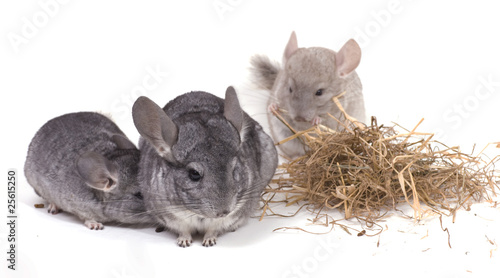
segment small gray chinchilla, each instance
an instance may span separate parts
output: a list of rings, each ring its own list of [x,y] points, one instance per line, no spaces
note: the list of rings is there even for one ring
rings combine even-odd
[[[146,97],[139,97],[133,107],[133,120],[142,137],[139,144],[142,153],[139,178],[142,182],[144,200],[148,209],[161,225],[178,234],[177,244],[182,247],[190,246],[192,242],[192,234],[197,232],[204,233],[203,246],[207,247],[216,244],[217,236],[240,227],[257,208],[261,193],[275,173],[278,161],[277,152],[270,137],[262,130],[261,126],[242,110],[234,89],[229,86],[224,100],[206,92],[192,92],[184,94],[171,101],[162,109]]]
[[[269,110],[268,117],[272,136],[276,143],[294,134],[285,125],[274,116],[272,112],[280,109],[284,118],[295,130],[299,131],[308,129],[314,125],[321,124],[333,129],[337,129],[338,123],[327,114],[327,112],[339,119],[343,118],[339,109],[331,99],[345,92],[343,96],[339,98],[340,103],[348,114],[361,122],[365,122],[365,110],[361,83],[355,70],[359,64],[361,56],[361,50],[358,44],[351,38],[338,52],[320,47],[298,48],[296,35],[293,31],[284,52],[282,66],[272,61],[266,56],[256,55],[251,58],[252,69],[252,78],[259,88],[272,91],[268,103]],[[292,140],[279,145],[282,152],[290,158],[296,158],[305,154],[305,146],[298,140]]]
[[[91,112],[80,112],[60,116],[49,121],[39,129],[30,144],[24,170],[27,180],[37,194],[49,202],[49,212],[55,214],[62,210],[73,214],[85,221],[85,225],[89,228],[98,230],[104,227],[101,222],[109,222],[133,224],[155,224],[150,215],[146,212],[141,193],[137,185],[138,164],[140,159],[140,152],[135,146],[111,120],[103,115]]]

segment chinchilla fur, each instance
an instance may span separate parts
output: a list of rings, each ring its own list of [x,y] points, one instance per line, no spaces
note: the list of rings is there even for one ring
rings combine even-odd
[[[226,232],[236,230],[255,212],[262,192],[274,174],[278,160],[276,149],[270,137],[262,130],[261,126],[242,110],[234,89],[229,86],[224,100],[206,92],[191,92],[180,96],[171,101],[162,109],[148,98],[140,97],[133,106],[134,123],[142,137],[139,144],[141,155],[139,179],[147,208],[161,225],[178,234],[177,244],[183,248],[192,244],[192,233],[204,233],[203,246],[213,246],[218,236]]]
[[[52,119],[39,129],[30,144],[24,168],[25,175],[29,183],[39,195],[49,202],[49,212],[55,214],[62,210],[73,214],[85,221],[85,225],[91,229],[103,229],[102,223],[109,222],[135,224],[154,224],[153,220],[146,211],[137,182],[138,165],[140,158],[140,152],[135,146],[111,120],[101,114],[90,112],[80,112],[68,114]]]

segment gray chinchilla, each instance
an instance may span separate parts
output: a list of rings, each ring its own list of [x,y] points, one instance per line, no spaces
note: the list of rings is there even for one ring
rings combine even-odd
[[[30,185],[34,188],[35,192],[49,202],[49,212],[55,214],[62,210],[73,214],[85,221],[85,225],[89,228],[98,230],[103,228],[102,222],[115,222],[131,224],[151,224],[155,223],[146,211],[138,185],[137,180],[138,165],[140,158],[140,152],[135,146],[110,119],[100,114],[91,112],[81,112],[68,114],[52,119],[39,129],[30,144],[24,169],[26,177]]]
[[[362,122],[365,122],[365,110],[361,82],[355,70],[359,64],[361,56],[361,50],[358,44],[351,38],[338,52],[320,47],[298,48],[296,35],[293,31],[284,52],[282,66],[272,61],[266,56],[256,55],[251,58],[252,69],[252,78],[257,86],[263,89],[271,91],[271,95],[268,102],[269,109],[268,118],[272,135],[275,142],[279,142],[293,134],[289,129],[271,113],[279,109],[285,120],[297,131],[305,130],[320,123],[333,129],[337,129],[338,123],[326,113],[329,113],[338,119],[344,119],[340,111],[331,98],[346,92],[339,100],[348,115]],[[305,154],[305,146],[298,140],[292,140],[279,145],[282,152],[291,159]]]
[[[261,193],[275,173],[278,161],[277,152],[270,137],[262,130],[261,126],[243,111],[233,88],[229,86],[224,100],[206,92],[193,92],[182,95],[169,102],[163,109],[146,97],[139,97],[133,107],[133,117],[135,125],[142,137],[139,144],[142,154],[140,164],[139,178],[142,182],[144,200],[148,209],[161,225],[178,234],[177,244],[183,248],[192,244],[192,234],[197,232],[204,233],[203,246],[215,245],[217,236],[228,231],[233,231],[243,224],[258,206]]]

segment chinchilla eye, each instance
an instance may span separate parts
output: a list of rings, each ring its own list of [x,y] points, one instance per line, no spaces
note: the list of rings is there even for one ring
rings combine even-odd
[[[289,87],[289,92],[292,93],[293,91],[291,87]]]
[[[323,89],[320,89],[316,91],[315,95],[317,96],[321,96],[323,93]]]
[[[135,197],[141,200],[143,200],[143,196],[141,192],[138,192],[132,195],[136,196]]]
[[[188,172],[189,178],[193,181],[197,182],[197,181],[201,180],[201,174],[197,171],[193,169],[190,169]]]

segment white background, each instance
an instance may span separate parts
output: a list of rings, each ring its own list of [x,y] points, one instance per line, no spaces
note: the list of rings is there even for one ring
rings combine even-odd
[[[441,230],[438,217],[430,217],[418,223],[396,214],[383,222],[384,231],[380,237],[359,237],[348,234],[337,226],[330,234],[320,236],[293,231],[271,232],[276,228],[287,226],[305,226],[310,215],[306,213],[290,218],[251,219],[248,224],[235,232],[221,236],[216,247],[203,248],[199,237],[191,248],[182,249],[175,245],[175,235],[166,232],[158,234],[152,229],[108,226],[102,231],[90,231],[76,218],[68,214],[50,215],[43,209],[34,209],[33,204],[43,202],[25,182],[23,167],[28,145],[35,132],[49,119],[66,113],[80,111],[101,111],[109,114],[135,143],[139,139],[128,111],[139,94],[147,95],[161,106],[177,95],[193,90],[204,90],[222,97],[228,85],[234,85],[242,97],[244,109],[260,121],[264,121],[265,94],[247,89],[249,58],[254,54],[261,53],[279,61],[292,29],[297,31],[299,46],[322,46],[337,50],[350,38],[356,38],[362,47],[362,61],[357,71],[362,81],[368,115],[376,115],[379,123],[396,122],[410,129],[422,118],[426,118],[419,131],[436,132],[437,138],[450,146],[458,145],[469,152],[475,142],[480,149],[489,142],[500,141],[500,68],[499,5],[494,1],[257,1],[232,0],[180,1],[41,1],[2,1],[0,9],[0,90],[3,99],[1,113],[2,146],[1,163],[5,183],[8,167],[18,170],[18,242],[16,271],[7,270],[7,225],[0,225],[0,269],[11,277],[193,277],[197,274],[206,277],[359,277],[369,275],[384,277],[492,277],[499,275],[500,255],[496,245],[500,243],[500,209],[486,203],[473,206],[471,211],[460,211],[454,224],[449,217],[443,218],[443,225],[450,230],[452,249],[448,247],[447,233]],[[0,207],[6,223],[7,206],[6,186],[0,192]],[[490,156],[499,155],[499,149],[488,149]],[[344,223],[360,229],[356,221]],[[338,212],[332,212],[336,218],[342,218]]]

